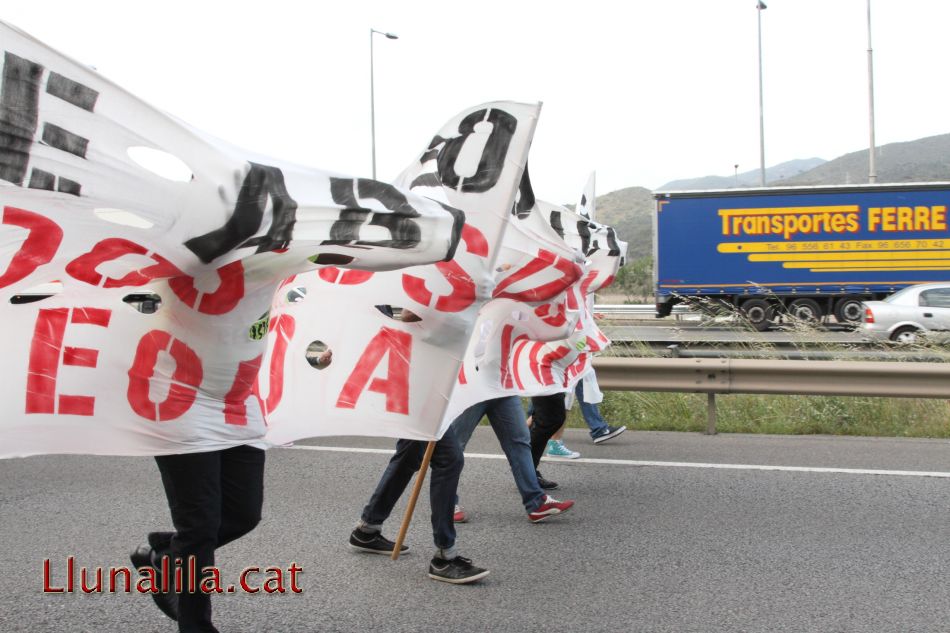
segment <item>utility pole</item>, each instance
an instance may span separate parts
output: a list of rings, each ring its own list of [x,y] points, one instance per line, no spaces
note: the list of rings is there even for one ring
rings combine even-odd
[[[868,45],[867,54],[868,76],[869,114],[869,129],[870,133],[869,148],[869,170],[868,183],[876,183],[877,179],[875,160],[875,131],[874,108],[873,71],[873,52],[871,40],[871,0],[867,0],[867,33]]]

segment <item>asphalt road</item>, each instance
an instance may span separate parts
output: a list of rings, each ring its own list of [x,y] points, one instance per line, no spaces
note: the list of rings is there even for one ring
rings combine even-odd
[[[537,526],[527,521],[509,472],[490,429],[480,428],[471,442],[460,491],[472,521],[458,527],[461,552],[492,571],[482,584],[458,587],[432,581],[424,575],[431,550],[427,495],[423,495],[407,539],[413,550],[399,560],[351,552],[346,538],[389,456],[384,453],[326,449],[354,447],[389,449],[391,440],[343,438],[313,440],[268,453],[264,520],[254,533],[218,551],[223,577],[234,580],[245,566],[300,566],[302,594],[227,594],[215,598],[215,620],[222,631],[312,632],[316,631],[609,631],[732,632],[736,631],[939,632],[950,630],[950,587],[946,576],[950,555],[950,441],[686,434],[630,432],[595,448],[580,431],[569,431],[568,444],[582,452],[582,460],[543,464],[542,473],[562,483],[557,496],[578,501],[572,512]],[[64,578],[67,556],[86,567],[127,565],[127,553],[151,529],[169,526],[157,470],[151,459],[53,456],[0,461],[0,631],[174,632],[146,595],[42,593],[43,560],[50,559],[53,583]],[[396,517],[385,528],[390,537],[398,530]]]

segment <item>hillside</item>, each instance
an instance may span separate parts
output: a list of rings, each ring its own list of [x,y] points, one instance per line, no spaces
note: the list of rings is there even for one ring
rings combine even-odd
[[[628,242],[628,261],[652,254],[652,222],[653,202],[652,191],[642,187],[629,187],[596,197],[596,220],[614,228],[619,238]]]
[[[911,141],[884,145],[877,149],[876,159],[877,183],[896,182],[950,181],[950,133]],[[868,179],[868,153],[866,149],[850,153],[823,164],[809,171],[775,183],[782,185],[812,185],[866,183]]]
[[[877,149],[876,170],[878,183],[901,182],[950,181],[950,133],[911,141],[884,145]],[[642,187],[630,187],[608,193],[597,197],[597,220],[614,227],[620,239],[628,242],[628,262],[652,255],[652,222],[653,204],[652,191]],[[818,158],[790,161],[766,169],[768,186],[828,185],[866,183],[868,178],[868,153],[866,149],[853,152],[826,162]],[[699,178],[673,180],[658,190],[735,188],[736,177],[708,176]],[[739,174],[740,186],[757,186],[758,170]],[[749,173],[754,180],[748,183]],[[803,172],[810,165],[816,166]],[[791,177],[785,177],[790,173],[796,173]]]
[[[758,168],[729,176],[707,176],[696,178],[673,180],[659,187],[657,191],[720,189],[742,187],[755,187],[760,185],[760,172]],[[817,158],[791,160],[766,168],[766,183],[770,185],[776,182],[808,172],[825,163],[825,159]]]

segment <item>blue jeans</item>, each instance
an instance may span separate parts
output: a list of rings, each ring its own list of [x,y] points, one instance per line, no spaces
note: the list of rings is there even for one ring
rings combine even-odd
[[[457,488],[464,461],[463,452],[454,429],[450,427],[436,444],[431,460],[430,495],[431,517],[434,542],[438,549],[449,550],[455,545],[456,533],[453,517]],[[428,442],[399,439],[396,445],[396,452],[391,459],[361,517],[364,523],[371,525],[380,525],[387,519],[415,473],[419,469]]]
[[[597,404],[590,403],[586,403],[583,398],[583,381],[579,381],[575,388],[575,394],[585,421],[590,430],[590,436],[593,438],[605,432],[608,427],[607,423],[601,415]]]
[[[530,436],[520,398],[516,395],[487,400],[471,406],[456,418],[451,428],[456,429],[458,438],[463,450],[482,417],[486,415],[506,456],[526,511],[531,512],[538,509],[546,495],[539,486],[531,451]]]

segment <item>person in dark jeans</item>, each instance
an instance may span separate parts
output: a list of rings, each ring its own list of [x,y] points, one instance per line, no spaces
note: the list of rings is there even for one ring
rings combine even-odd
[[[431,459],[430,495],[431,521],[436,552],[430,562],[428,574],[432,579],[455,584],[468,584],[489,575],[489,570],[474,566],[470,559],[460,556],[456,544],[456,533],[453,517],[457,488],[464,461],[463,453],[453,426],[450,426],[443,437],[437,441]],[[400,439],[396,445],[396,451],[385,470],[349,539],[349,545],[354,549],[362,552],[391,555],[396,544],[382,536],[382,525],[390,515],[395,505],[420,467],[428,442]],[[408,546],[402,545],[400,553],[409,551]]]
[[[151,594],[159,608],[169,617],[178,621],[179,633],[217,633],[210,617],[212,613],[210,595],[200,590],[203,568],[215,565],[215,550],[250,532],[260,522],[263,497],[264,451],[251,446],[244,445],[215,451],[159,456],[154,457],[162,478],[175,532],[153,532],[148,535],[148,546],[141,546],[132,553],[131,560],[136,568],[152,567],[160,578],[163,557],[169,559],[164,568],[173,575],[166,580],[171,592]],[[193,556],[198,576],[194,581],[195,592],[188,592],[188,559]],[[174,571],[176,564],[182,566],[182,588],[175,594]]]
[[[548,440],[557,432],[566,421],[565,392],[544,396],[535,396],[531,398],[531,405],[533,409],[531,430],[530,434],[532,458],[536,469],[547,447]],[[557,489],[558,483],[543,478],[538,472],[538,480],[545,489]]]

